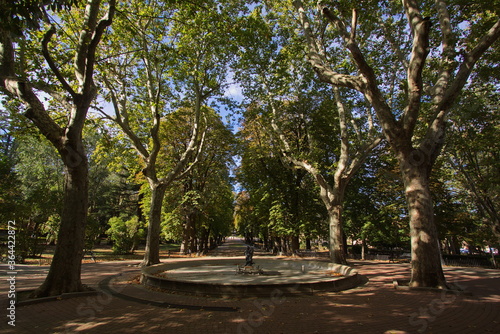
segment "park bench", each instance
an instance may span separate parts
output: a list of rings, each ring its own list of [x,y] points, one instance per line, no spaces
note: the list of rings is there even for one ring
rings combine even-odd
[[[398,263],[405,262],[409,262],[411,259],[411,254],[407,253],[392,253],[389,257],[389,262],[395,263],[398,262]]]
[[[296,255],[300,257],[315,257],[318,255],[317,251],[309,249],[299,249],[295,251]]]

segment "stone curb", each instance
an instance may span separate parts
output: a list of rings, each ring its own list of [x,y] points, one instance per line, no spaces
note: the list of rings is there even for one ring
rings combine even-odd
[[[24,306],[37,304],[41,303],[68,299],[72,298],[90,296],[94,296],[98,295],[102,292],[100,291],[94,290],[96,291],[88,291],[68,293],[64,293],[60,295],[40,298],[34,299],[29,299],[21,301],[16,302],[16,306],[21,307],[19,306]],[[21,292],[34,291],[32,290],[26,290],[22,291],[17,292]]]

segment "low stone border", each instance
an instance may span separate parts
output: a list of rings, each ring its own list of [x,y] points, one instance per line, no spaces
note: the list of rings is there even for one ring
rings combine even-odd
[[[263,284],[255,283],[231,283],[199,282],[161,277],[154,275],[160,272],[181,268],[187,265],[197,265],[234,263],[236,259],[203,259],[194,261],[183,261],[168,263],[164,263],[142,268],[141,283],[150,286],[164,290],[193,295],[236,298],[267,296],[277,291],[284,295],[298,295],[302,294],[311,295],[315,293],[328,291],[333,292],[345,290],[353,288],[363,283],[363,281],[356,270],[348,266],[317,261],[303,261],[285,260],[277,259],[271,261],[282,261],[286,263],[287,267],[291,267],[300,271],[304,265],[306,270],[322,270],[340,273],[342,276],[338,277],[334,277],[330,280],[325,280],[293,283],[267,283]]]
[[[87,291],[68,293],[64,293],[60,295],[33,299],[29,299],[21,301],[16,301],[16,306],[21,306],[32,305],[40,303],[48,302],[73,298],[77,297],[94,296],[98,295],[102,292],[95,290],[91,291]],[[29,291],[35,291],[33,290],[23,290],[25,291],[20,291],[17,293],[21,293]]]
[[[164,308],[173,308],[181,310],[209,311],[224,312],[235,312],[240,311],[238,307],[211,306],[201,305],[176,304],[174,303],[160,301],[156,301],[145,299],[139,298],[123,293],[116,291],[110,287],[110,283],[113,279],[120,276],[120,274],[111,276],[103,280],[99,283],[99,287],[103,293],[115,297],[125,300],[146,305]]]

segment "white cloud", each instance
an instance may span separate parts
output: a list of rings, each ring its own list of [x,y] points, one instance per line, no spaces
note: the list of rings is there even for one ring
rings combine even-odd
[[[234,99],[237,100],[242,100],[243,98],[242,89],[240,85],[236,83],[231,83],[227,88],[224,94],[225,97],[229,97]]]

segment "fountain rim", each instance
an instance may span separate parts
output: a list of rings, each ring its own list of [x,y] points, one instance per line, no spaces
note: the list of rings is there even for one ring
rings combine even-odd
[[[314,260],[298,260],[286,258],[278,258],[254,257],[255,265],[274,262],[299,267],[306,264],[307,269],[319,269],[339,272],[343,276],[337,276],[327,280],[314,280],[302,282],[270,282],[260,283],[248,282],[236,283],[212,282],[208,281],[204,282],[185,280],[174,278],[160,277],[155,275],[162,269],[166,271],[182,268],[188,263],[190,267],[214,264],[229,265],[235,265],[235,261],[244,261],[244,257],[222,257],[220,258],[201,258],[166,262],[142,268],[141,280],[143,284],[165,290],[197,295],[231,297],[246,297],[267,295],[274,289],[278,289],[286,294],[311,294],[322,291],[340,291],[353,288],[361,284],[361,280],[357,270],[349,266]]]

